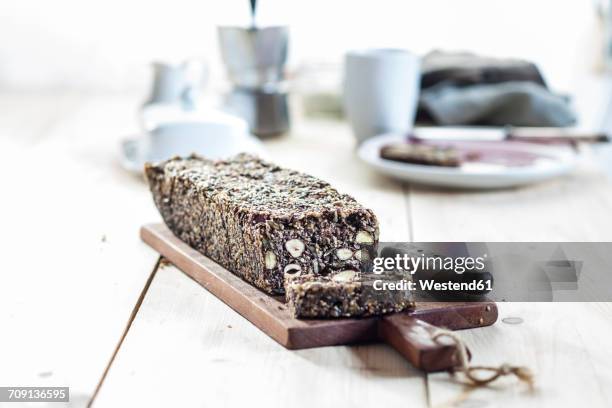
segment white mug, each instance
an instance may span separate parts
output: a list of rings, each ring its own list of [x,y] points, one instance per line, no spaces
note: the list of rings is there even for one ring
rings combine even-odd
[[[172,123],[172,122],[165,123],[150,131],[146,140],[147,160],[155,162],[165,160],[175,156],[180,156],[184,157],[194,153],[210,158],[223,158],[240,152],[249,142],[249,134],[246,122],[239,118],[219,112],[211,111],[208,115],[197,120]]]
[[[345,111],[358,143],[378,134],[394,132],[406,134],[412,130],[417,110],[420,84],[420,60],[418,56],[406,50],[392,49],[372,49],[360,51],[352,51],[347,54],[345,59],[344,104]]]

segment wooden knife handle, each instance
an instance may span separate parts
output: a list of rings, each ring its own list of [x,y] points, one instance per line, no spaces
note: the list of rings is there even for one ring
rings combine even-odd
[[[411,362],[414,367],[426,372],[432,372],[450,369],[458,365],[457,348],[453,342],[444,337],[434,341],[433,336],[439,328],[407,314],[398,313],[381,318],[378,323],[378,337],[390,345]],[[468,356],[471,356],[468,349]]]

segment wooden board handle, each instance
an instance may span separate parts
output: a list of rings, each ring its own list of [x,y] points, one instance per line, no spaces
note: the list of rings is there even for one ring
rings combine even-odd
[[[390,345],[411,362],[414,367],[423,371],[428,372],[447,370],[457,366],[458,362],[456,355],[457,350],[455,345],[446,338],[441,338],[434,341],[433,336],[439,328],[409,315],[398,313],[381,318],[378,324],[378,334],[380,338]]]

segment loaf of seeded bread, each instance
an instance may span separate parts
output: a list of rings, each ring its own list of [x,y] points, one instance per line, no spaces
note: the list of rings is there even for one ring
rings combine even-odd
[[[402,311],[414,307],[412,292],[408,290],[382,290],[374,284],[374,280],[385,281],[399,281],[406,276],[380,276],[376,277],[352,270],[345,270],[323,276],[314,276],[302,275],[294,277],[286,276],[286,297],[290,309],[295,316],[301,318],[316,318],[369,316]]]
[[[340,193],[326,182],[303,173],[283,168],[247,154],[241,154],[228,160],[212,161],[194,156],[187,158],[176,158],[157,164],[146,166],[145,172],[155,203],[167,225],[174,234],[192,247],[254,285],[271,294],[284,294],[284,273],[289,272],[315,276],[324,275],[334,270],[352,269],[360,270],[363,251],[376,245],[378,240],[378,222],[372,211],[365,208],[348,195]]]

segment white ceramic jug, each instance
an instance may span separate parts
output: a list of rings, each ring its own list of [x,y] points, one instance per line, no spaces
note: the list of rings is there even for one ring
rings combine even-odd
[[[183,109],[188,110],[194,109],[196,101],[196,96],[198,88],[202,85],[205,69],[200,61],[192,60],[188,60],[178,64],[159,62],[152,63],[153,71],[153,81],[150,95],[143,106],[154,104],[177,104],[181,105]]]

